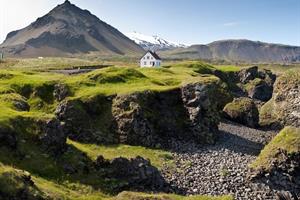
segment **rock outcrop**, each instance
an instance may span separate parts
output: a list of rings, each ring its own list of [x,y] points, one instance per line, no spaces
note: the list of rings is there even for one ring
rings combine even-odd
[[[151,165],[150,161],[138,156],[138,157],[131,159],[121,158],[123,157],[113,159],[110,163],[109,168],[112,170],[111,177],[126,181],[128,189],[134,189],[142,191],[148,190],[155,191],[162,191],[165,186],[166,188],[166,183],[160,173],[158,169]]]
[[[78,99],[74,100],[65,100],[60,103],[56,109],[55,113],[57,117],[63,124],[63,130],[65,134],[72,139],[83,142],[98,143],[102,143],[109,144],[114,143],[114,134],[110,131],[111,115],[111,97],[97,96],[87,101],[83,101]]]
[[[38,189],[31,178],[31,176],[29,172],[14,169],[10,168],[5,168],[0,165],[0,199],[7,200],[17,200],[21,199],[28,200],[42,200],[46,199],[44,194]]]
[[[296,127],[300,127],[300,75],[299,71],[290,71],[280,76],[277,80],[274,85],[274,90],[272,99],[265,104],[261,109],[260,114],[260,123],[263,125],[271,125],[273,124],[281,126],[287,126],[291,125]]]
[[[186,85],[179,89],[161,92],[152,92],[150,91],[118,96],[114,99],[113,106],[113,116],[115,124],[114,129],[116,130],[120,143],[125,143],[134,145],[159,146],[165,142],[168,138],[172,137],[190,139],[194,139],[200,143],[214,143],[217,132],[217,128],[220,118],[220,111],[223,106],[218,99],[220,96],[225,102],[228,96],[220,91],[220,85],[216,84],[207,84],[195,83]]]
[[[45,150],[56,155],[63,153],[66,148],[66,141],[67,137],[64,133],[62,127],[60,123],[61,122],[56,119],[53,119],[45,121],[43,120],[38,121],[40,132],[39,139],[41,143]]]
[[[61,102],[56,110],[56,115],[59,120],[64,123],[64,132],[72,139],[80,141],[98,143],[123,143],[133,145],[141,145],[151,147],[159,147],[165,144],[168,138],[172,137],[188,139],[194,139],[201,143],[213,143],[216,137],[218,124],[220,119],[220,112],[225,104],[230,101],[230,97],[222,87],[220,82],[216,81],[211,83],[195,83],[186,85],[179,88],[166,91],[146,91],[108,97],[102,96],[97,96],[91,99],[85,101],[79,100],[66,100]]]
[[[70,94],[70,91],[67,85],[61,84],[56,84],[54,87],[53,95],[58,101],[62,101],[63,100]]]
[[[234,101],[230,103],[225,106],[223,111],[224,111],[226,117],[231,120],[245,125],[254,128],[258,126],[259,122],[259,113],[257,108],[253,100],[249,98],[245,97],[240,97],[242,98],[238,98],[234,99]]]

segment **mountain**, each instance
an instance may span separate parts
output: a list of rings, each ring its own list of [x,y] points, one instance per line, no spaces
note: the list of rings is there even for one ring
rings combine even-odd
[[[146,50],[168,50],[178,48],[183,48],[188,46],[174,42],[173,42],[166,40],[158,36],[152,36],[146,35],[136,32],[133,32],[125,34],[129,37],[129,38]]]
[[[143,49],[116,29],[104,22],[88,11],[80,9],[67,0],[62,4],[57,6],[47,14],[21,30],[14,31],[8,34],[6,39],[3,44],[0,45],[0,50],[13,56],[24,56],[28,57],[37,56],[66,56],[71,54],[95,52],[102,54],[112,55],[117,54],[121,55],[128,54],[140,54],[144,52]]]
[[[162,51],[161,53],[164,57],[182,59],[208,59],[232,61],[255,62],[278,62],[283,63],[300,62],[300,46],[292,46],[286,45],[265,43],[257,41],[243,40],[221,40],[205,45],[193,45],[187,48],[179,48],[167,51]]]

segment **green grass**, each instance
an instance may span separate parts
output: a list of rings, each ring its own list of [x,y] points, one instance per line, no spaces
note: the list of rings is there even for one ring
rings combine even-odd
[[[289,154],[299,153],[300,151],[300,130],[299,128],[291,127],[286,127],[263,149],[258,157],[251,165],[252,168],[257,169],[263,169],[267,170],[271,168],[272,167],[271,165],[272,161],[276,160],[280,161],[280,158],[276,157],[276,155],[279,149],[286,151]]]
[[[113,188],[121,184],[120,180],[104,179],[102,172],[92,170],[89,174],[84,174],[84,164],[88,165],[91,170],[97,156],[102,155],[107,159],[112,159],[118,157],[134,158],[138,155],[150,160],[155,167],[161,168],[163,164],[173,164],[172,153],[163,150],[146,148],[137,146],[121,145],[110,146],[106,145],[85,144],[68,140],[68,150],[61,156],[55,159],[43,151],[38,141],[38,132],[35,126],[36,119],[48,119],[54,117],[54,111],[59,103],[53,96],[54,85],[58,83],[67,85],[72,90],[67,100],[78,100],[86,102],[95,100],[102,114],[100,118],[95,119],[98,128],[102,130],[105,123],[110,120],[109,111],[111,112],[109,105],[103,104],[100,97],[117,94],[125,94],[144,90],[164,91],[180,87],[185,84],[197,82],[212,84],[221,81],[211,73],[217,68],[200,62],[180,62],[157,69],[151,69],[139,68],[130,62],[123,62],[101,61],[97,59],[88,60],[83,58],[45,58],[43,59],[24,59],[10,60],[0,63],[0,125],[15,129],[18,140],[18,148],[16,152],[4,147],[0,147],[0,173],[0,180],[8,181],[1,171],[7,170],[11,174],[12,180],[11,188],[6,188],[6,192],[15,193],[14,189],[23,188],[23,184],[19,178],[23,174],[18,169],[26,170],[30,173],[34,182],[41,193],[54,199],[83,199],[87,200],[96,199],[111,200],[115,198],[119,199],[124,197],[114,197]],[[105,64],[113,64],[117,66],[99,69],[89,73],[70,76],[47,71],[54,69],[60,69],[79,66],[93,66]],[[185,197],[174,195],[163,195],[173,200],[181,199],[192,200],[228,200],[232,197],[224,197],[216,198],[204,196]],[[14,101],[24,101],[30,105],[30,111],[18,111],[13,104]],[[153,195],[138,193],[131,193],[132,197],[127,198],[156,198],[162,195]],[[64,170],[64,164],[79,169],[76,174],[66,174]],[[235,71],[233,66],[222,66],[222,71]],[[112,137],[109,131],[107,137]],[[36,189],[32,188],[33,194]],[[98,125],[100,121],[104,124]]]
[[[169,194],[149,194],[133,192],[124,192],[120,194],[113,200],[232,200],[234,199],[230,196],[226,196],[216,197],[199,195],[191,196],[186,197],[177,195]]]
[[[84,144],[80,143],[70,140],[68,140],[68,144],[70,144],[74,146],[81,151],[86,153],[89,157],[92,160],[96,160],[96,158],[100,155],[105,156],[103,157],[110,160],[112,159],[120,157],[130,158],[134,158],[138,156],[145,158],[150,160],[152,165],[156,166],[157,168],[161,168],[163,163],[171,163],[172,161],[172,154],[169,152],[162,150],[156,149],[152,149],[138,146],[120,145],[105,146],[105,145]]]
[[[214,65],[215,68],[224,72],[236,72],[242,69],[243,68],[238,66],[232,65]]]

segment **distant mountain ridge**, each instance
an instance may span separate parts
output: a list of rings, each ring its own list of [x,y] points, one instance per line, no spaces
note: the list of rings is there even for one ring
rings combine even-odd
[[[266,43],[257,41],[245,40],[219,40],[206,45],[193,45],[187,48],[179,48],[167,51],[162,51],[161,53],[164,57],[178,59],[205,59],[212,60],[210,59],[219,60],[233,61],[256,62],[276,62],[285,63],[300,62],[300,47],[287,45]]]
[[[187,47],[187,45],[169,41],[160,37],[156,35],[152,36],[141,34],[143,33],[133,32],[125,34],[126,35],[136,43],[146,50],[156,50],[154,51],[161,50],[168,50],[178,48],[183,48]]]
[[[21,30],[14,31],[8,34],[6,40],[0,46],[0,50],[14,56],[62,56],[79,53],[97,52],[110,55],[139,54],[144,53],[143,49],[116,29],[102,21],[94,15],[92,15],[89,11],[80,9],[67,0],[62,4],[57,6],[47,14]]]

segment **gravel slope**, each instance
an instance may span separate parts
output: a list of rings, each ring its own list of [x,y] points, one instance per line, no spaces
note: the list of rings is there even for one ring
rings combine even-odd
[[[172,141],[172,148],[175,153],[173,154],[175,162],[175,166],[164,167],[162,173],[166,180],[177,190],[185,194],[207,194],[212,195],[233,194],[237,200],[244,199],[264,199],[262,200],[274,199],[277,191],[270,189],[269,186],[257,183],[252,183],[247,180],[248,165],[256,158],[263,146],[275,136],[275,132],[259,130],[250,128],[230,122],[226,121],[219,124],[220,138],[216,144],[205,146],[196,144],[192,142],[186,143]]]

